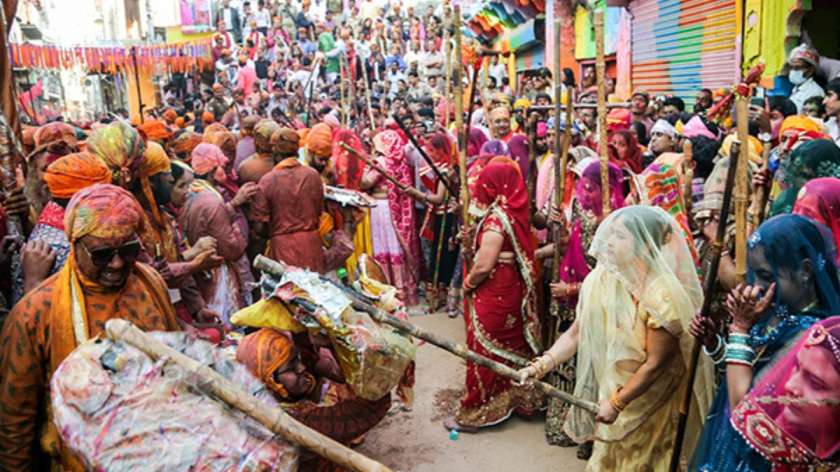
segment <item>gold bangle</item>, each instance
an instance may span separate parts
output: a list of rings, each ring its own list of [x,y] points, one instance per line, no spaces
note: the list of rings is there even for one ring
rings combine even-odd
[[[627,407],[626,403],[621,401],[618,397],[619,391],[620,393],[621,387],[611,394],[609,398],[609,402],[616,411],[621,412]]]
[[[557,358],[549,351],[545,351],[543,357],[547,357],[549,358],[551,362],[549,366],[549,371],[554,370],[559,364],[559,362]]]

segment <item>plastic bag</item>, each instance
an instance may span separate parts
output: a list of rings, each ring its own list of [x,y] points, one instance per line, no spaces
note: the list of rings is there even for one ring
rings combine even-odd
[[[64,360],[51,379],[53,420],[64,444],[88,470],[201,471],[262,471],[266,470],[297,471],[299,452],[297,447],[283,441],[262,425],[197,388],[194,376],[175,364],[155,361],[134,347],[109,340],[97,340],[80,346]],[[265,403],[267,407],[280,407],[269,391],[241,365],[228,359],[221,351],[204,341],[189,338],[185,333],[150,333],[155,338],[216,371]]]

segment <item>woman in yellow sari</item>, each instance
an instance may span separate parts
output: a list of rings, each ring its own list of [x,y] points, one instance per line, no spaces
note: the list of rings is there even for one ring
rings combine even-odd
[[[596,415],[572,406],[565,424],[566,433],[577,442],[595,440],[593,452],[586,471],[667,470],[674,443],[680,399],[687,383],[687,370],[692,341],[688,329],[691,319],[702,303],[702,291],[691,254],[677,222],[662,209],[654,207],[632,206],[613,212],[598,228],[589,251],[597,261],[596,267],[583,281],[574,323],[545,354],[520,371],[523,378],[539,378],[577,353],[577,375],[574,396],[598,403],[601,411]],[[712,399],[713,375],[711,364],[705,362],[700,365],[695,383],[687,444],[689,453],[700,429],[700,412],[705,412]]]

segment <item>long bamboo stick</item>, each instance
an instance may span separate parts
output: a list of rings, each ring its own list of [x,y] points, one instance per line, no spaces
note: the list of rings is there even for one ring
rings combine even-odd
[[[549,216],[552,206],[562,211],[562,207],[565,179],[566,154],[563,149],[566,145],[565,138],[565,133],[561,133],[562,89],[561,72],[561,36],[562,20],[556,19],[554,25],[554,54],[553,75],[555,80],[554,123],[555,134],[553,154],[554,193],[552,202],[549,208]],[[559,268],[562,255],[562,248],[559,242],[562,235],[562,229],[556,224],[553,228],[553,235],[554,247],[552,265],[553,270],[551,279],[553,283],[559,282]],[[559,311],[560,305],[558,299],[551,297],[549,308],[550,319],[548,324],[547,345],[552,345],[559,325]],[[570,130],[568,120],[565,127]]]
[[[391,316],[379,309],[357,297],[353,297],[353,309],[366,312],[377,321],[393,327],[402,332],[430,343],[455,355],[481,366],[492,370],[499,375],[519,381],[520,377],[518,371],[514,369],[472,351],[460,344],[456,343],[404,321]],[[558,389],[542,381],[528,381],[536,388],[547,395],[551,396],[595,414],[598,410],[598,406],[592,402],[580,399]],[[283,265],[259,254],[254,261],[254,268],[276,276],[281,276],[286,269]]]
[[[765,216],[766,208],[769,197],[769,189],[765,186],[757,189],[757,193],[753,195],[750,213],[753,217],[752,225],[755,230],[763,221]],[[763,147],[762,152],[762,165],[760,171],[765,172],[769,167],[769,158],[771,149],[770,134],[758,135],[761,139]]]
[[[748,186],[749,188],[748,175],[749,139],[748,130],[748,97],[739,94],[736,99],[736,117],[738,141],[742,143],[744,158],[740,159],[738,163],[734,192],[735,226],[735,253],[736,263],[735,274],[739,283],[743,283],[746,279],[747,267],[747,212],[749,203]]]
[[[536,207],[535,193],[538,168],[537,162],[536,143],[537,138],[536,131],[539,114],[533,113],[528,118],[527,124],[528,140],[529,144],[528,149],[528,163],[527,186],[529,206],[529,212],[532,218],[535,213]]]
[[[341,145],[344,149],[364,162],[397,187],[402,193],[407,193],[411,187],[407,186],[399,181],[371,159],[368,158],[351,147],[346,143],[342,142]]]
[[[444,114],[443,118],[444,128],[448,129],[450,117],[449,110],[449,104],[451,88],[452,64],[451,57],[451,49],[449,28],[451,16],[451,11],[448,3],[444,5],[444,25],[448,25],[444,29],[443,34],[444,56],[445,60],[444,73],[444,91],[443,100],[445,101]]]
[[[604,217],[611,212],[610,205],[609,164],[606,122],[607,109],[606,104],[606,77],[604,53],[604,22],[602,10],[596,10],[594,14],[595,39],[596,43],[596,76],[598,84],[597,90],[598,94],[597,98],[598,102],[598,127],[600,167],[603,210]]]
[[[462,58],[461,33],[461,10],[459,5],[454,6],[453,27],[455,39],[456,58],[454,70],[455,84],[455,121],[457,133],[459,160],[459,174],[461,186],[461,202],[464,226],[469,227],[471,220],[469,209],[470,197],[467,179],[466,158],[466,141],[463,135],[463,84],[462,73],[463,69]],[[472,262],[464,258],[468,269]],[[469,298],[465,297],[468,304]]]
[[[292,442],[296,443],[341,466],[359,472],[385,472],[391,469],[371,459],[304,425],[279,408],[270,407],[237,386],[210,368],[155,339],[142,331],[129,322],[121,319],[113,319],[106,322],[105,331],[110,339],[127,343],[140,350],[156,360],[164,359],[180,366],[201,379],[198,385],[213,395],[258,421],[273,432]]]
[[[414,135],[405,125],[400,117],[395,112],[391,116],[400,129],[405,133],[411,143],[421,156],[444,185],[449,193],[452,195],[457,195],[457,191],[452,186],[448,179],[446,179],[442,172],[435,163],[428,155],[423,147],[419,144]]]
[[[718,270],[727,228],[730,208],[737,171],[738,162],[746,160],[746,157],[740,158],[740,143],[733,143],[730,154],[730,159],[717,231],[711,249],[711,261],[709,270],[704,280],[704,300],[700,315],[708,318],[711,314],[711,306],[718,279]],[[688,384],[681,402],[675,444],[670,463],[670,472],[677,472],[687,426],[693,392],[693,386],[698,368],[700,352],[700,342],[696,339],[693,344],[689,363]]]
[[[375,127],[374,118],[371,100],[370,88],[368,80],[367,69],[367,64],[363,64],[361,68],[362,69],[363,81],[366,104],[369,120],[369,125],[372,132],[376,131]]]

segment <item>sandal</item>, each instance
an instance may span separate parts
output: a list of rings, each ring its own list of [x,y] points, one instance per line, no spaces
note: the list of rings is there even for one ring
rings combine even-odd
[[[576,455],[578,459],[583,460],[588,460],[592,456],[593,448],[593,441],[587,441],[579,446]]]

